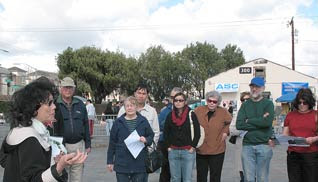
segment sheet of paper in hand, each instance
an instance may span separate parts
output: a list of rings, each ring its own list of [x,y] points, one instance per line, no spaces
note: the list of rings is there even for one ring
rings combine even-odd
[[[145,146],[144,143],[143,143],[140,141],[140,137],[136,130],[134,130],[124,141],[128,149],[133,156],[134,158],[138,158],[137,157],[142,150]]]

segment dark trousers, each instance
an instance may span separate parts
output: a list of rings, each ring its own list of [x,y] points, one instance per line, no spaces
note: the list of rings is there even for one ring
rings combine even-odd
[[[289,182],[317,182],[318,180],[318,152],[312,153],[305,153],[287,152],[287,167]]]
[[[117,173],[116,171],[116,176],[117,182],[142,182],[146,179],[145,178],[146,173]]]
[[[162,142],[158,142],[158,147],[161,151],[163,155],[163,160],[164,160],[162,165],[161,170],[159,181],[160,182],[169,182],[171,177],[170,175],[170,171],[168,157],[168,153],[167,148],[164,147],[164,143]]]
[[[212,155],[204,155],[196,154],[196,158],[197,178],[197,182],[207,182],[208,171],[210,168],[210,182],[220,182],[221,180],[221,175],[223,164],[225,153],[220,153],[222,154]]]

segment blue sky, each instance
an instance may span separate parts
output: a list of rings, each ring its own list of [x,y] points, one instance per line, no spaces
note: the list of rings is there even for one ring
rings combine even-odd
[[[1,13],[4,9],[4,8],[1,2],[0,3],[0,11]]]
[[[307,17],[314,20],[315,25],[317,25],[318,23],[318,0],[313,0],[310,6],[306,7],[307,6],[300,6],[298,11],[300,12],[298,14],[301,16]]]

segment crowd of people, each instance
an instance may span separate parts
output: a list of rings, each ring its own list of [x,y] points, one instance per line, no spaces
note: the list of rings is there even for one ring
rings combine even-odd
[[[240,98],[241,106],[236,114],[233,110],[232,102],[229,109],[222,106],[222,94],[216,91],[210,91],[205,94],[206,105],[199,106],[192,110],[187,103],[187,97],[181,88],[176,87],[171,90],[169,98],[164,101],[165,105],[158,114],[155,108],[147,103],[149,88],[144,84],[137,85],[133,96],[126,97],[121,108],[117,104],[108,103],[102,115],[117,114],[117,120],[102,119],[107,125],[106,131],[109,136],[109,143],[107,151],[107,170],[111,172],[115,171],[117,182],[147,182],[149,175],[146,170],[145,161],[147,154],[153,150],[153,146],[157,146],[163,155],[159,182],[191,182],[194,167],[197,173],[196,182],[220,182],[226,148],[227,140],[236,145],[236,155],[242,158],[238,165],[241,181],[252,182],[269,182],[269,176],[270,162],[273,155],[274,140],[272,126],[274,118],[274,105],[272,101],[263,97],[266,82],[260,77],[255,77],[250,82],[250,91],[242,93]],[[91,140],[96,112],[91,100],[87,101],[86,105],[80,100],[74,96],[76,86],[73,79],[67,76],[61,82],[58,95],[58,89],[51,81],[42,77],[32,82],[15,93],[12,98],[9,115],[11,129],[2,144],[0,154],[0,163],[4,170],[4,181],[61,181],[78,182],[82,181],[84,165],[87,155],[91,150]],[[307,88],[301,88],[292,104],[294,110],[287,114],[284,124],[283,135],[304,138],[308,146],[289,146],[287,152],[287,169],[289,181],[296,182],[318,182],[318,139],[316,101],[312,91]],[[127,141],[129,137],[134,137],[136,144],[141,149],[136,153],[132,152],[128,146]],[[203,143],[198,146],[199,141],[203,136]],[[56,148],[61,150],[56,154]],[[58,139],[64,142],[59,143]]]

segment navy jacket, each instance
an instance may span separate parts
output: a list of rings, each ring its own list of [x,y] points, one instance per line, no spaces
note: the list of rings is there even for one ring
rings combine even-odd
[[[64,141],[63,142],[65,143],[74,144],[82,140],[86,141],[85,142],[85,148],[90,148],[91,146],[89,131],[88,117],[86,107],[82,101],[74,97],[73,97],[71,105],[72,105],[71,110],[72,111],[69,111],[67,106],[62,99],[60,95],[56,101],[55,119],[58,120],[52,124],[54,124],[53,135],[56,136],[63,136]]]
[[[160,127],[160,136],[159,141],[162,142],[164,141],[164,135],[163,133],[164,129],[165,121],[168,115],[172,110],[172,103],[169,103],[166,108],[163,109],[160,113],[158,117],[158,119]]]
[[[136,159],[132,155],[125,144],[124,141],[130,134],[128,127],[126,123],[125,114],[122,115],[122,116],[116,119],[112,127],[110,134],[109,144],[107,154],[107,164],[114,164],[114,171],[121,173],[135,173],[146,172],[145,163],[145,158],[147,154],[147,147],[144,147],[142,151],[139,154]],[[136,130],[139,135],[145,137],[147,141],[146,145],[148,146],[152,144],[154,134],[147,119],[138,113],[137,112],[137,117]]]

